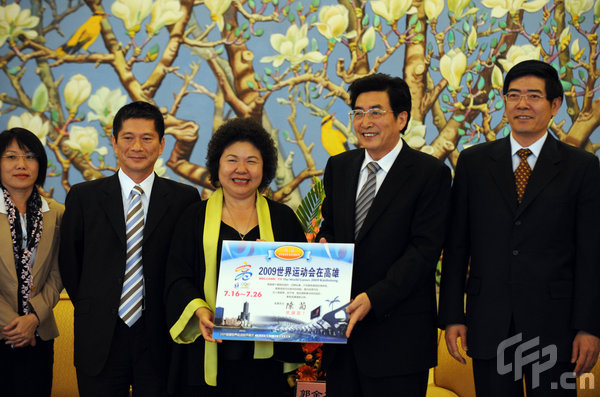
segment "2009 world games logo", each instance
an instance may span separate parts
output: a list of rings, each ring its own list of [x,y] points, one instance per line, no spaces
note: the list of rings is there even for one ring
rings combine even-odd
[[[239,266],[235,268],[234,285],[235,288],[246,288],[250,285],[249,281],[252,276],[252,266],[247,263],[248,262],[243,262],[243,265]]]

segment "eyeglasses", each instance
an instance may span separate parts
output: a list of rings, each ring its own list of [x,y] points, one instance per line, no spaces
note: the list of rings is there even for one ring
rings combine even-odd
[[[513,92],[506,94],[505,97],[508,103],[516,103],[520,102],[522,97],[524,97],[527,103],[533,104],[541,102],[542,100],[546,98],[545,96],[535,93],[520,94]]]
[[[379,119],[383,117],[387,113],[393,111],[389,110],[385,110],[377,108],[372,108],[365,111],[358,109],[351,110],[348,114],[352,120],[362,120],[366,116],[373,120]]]
[[[19,158],[23,158],[26,162],[32,162],[37,160],[37,158],[35,154],[30,152],[31,153],[19,154],[12,154],[14,153],[6,154],[2,155],[2,158],[6,160],[6,161],[10,163],[14,163],[18,161]]]

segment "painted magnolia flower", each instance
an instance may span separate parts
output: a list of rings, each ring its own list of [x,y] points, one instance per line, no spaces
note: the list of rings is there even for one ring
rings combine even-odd
[[[46,138],[48,133],[50,129],[50,122],[46,120],[45,122],[40,115],[33,115],[29,112],[25,112],[18,116],[12,115],[8,121],[7,128],[9,129],[17,127],[24,128],[30,131],[36,135],[43,145],[47,144],[46,143]]]
[[[497,88],[495,89],[501,90],[503,86],[503,76],[502,72],[498,66],[494,65],[492,72],[491,79],[493,88]]]
[[[65,87],[64,94],[65,105],[71,114],[75,114],[80,105],[84,103],[90,95],[92,87],[91,84],[85,76],[81,74],[76,74],[70,78]]]
[[[594,12],[595,20],[598,20],[600,17],[600,0],[596,0],[594,6]]]
[[[454,90],[459,88],[462,77],[466,70],[467,64],[467,57],[460,49],[454,48],[442,56],[440,63],[440,71],[443,77],[448,81],[448,85]]]
[[[288,29],[285,36],[278,33],[272,34],[270,38],[270,42],[272,46],[281,55],[263,57],[260,61],[264,63],[273,62],[273,67],[279,67],[286,59],[293,67],[302,62],[307,61],[315,63],[320,62],[324,59],[324,55],[317,51],[312,51],[304,54],[303,51],[308,45],[309,41],[307,37],[308,25],[303,25],[300,29],[293,23]]]
[[[218,27],[222,31],[224,27],[224,20],[223,15],[231,5],[232,0],[205,0],[205,4],[210,11],[211,19],[216,22]]]
[[[563,29],[563,30],[559,36],[559,48],[561,51],[565,49],[569,46],[571,39],[570,27],[568,25],[567,27]]]
[[[468,35],[467,42],[467,46],[472,52],[476,49],[478,45],[477,40],[478,38],[477,31],[474,25],[473,27],[472,25],[470,34]]]
[[[323,36],[329,40],[335,40],[339,42],[343,36],[351,38],[355,36],[357,32],[353,31],[345,35],[349,22],[349,16],[348,9],[342,5],[335,5],[333,6],[323,6],[320,11],[318,16],[319,22],[315,24],[318,30]]]
[[[424,3],[424,7],[425,13],[428,19],[428,20],[432,20],[437,19],[443,10],[444,8],[444,0],[425,0]]]
[[[466,16],[474,13],[478,11],[478,8],[470,8],[465,11],[465,10],[469,5],[471,0],[448,0],[447,2],[448,6],[448,10],[453,14],[454,18],[460,19]]]
[[[543,8],[547,4],[549,0],[532,0],[527,2],[524,0],[482,0],[482,4],[487,7],[492,9],[491,17],[500,18],[504,16],[509,12],[513,15],[518,13],[521,9],[528,12],[536,12]]]
[[[37,32],[30,29],[38,25],[39,21],[39,17],[31,16],[31,11],[28,9],[21,10],[19,3],[13,3],[6,6],[0,6],[0,46],[3,46],[7,39],[12,44],[21,34],[30,39],[37,37]]]
[[[407,128],[405,132],[403,138],[410,147],[417,150],[421,149],[425,144],[426,126],[420,121],[411,118],[408,124]]]
[[[181,3],[177,0],[156,0],[152,6],[152,18],[149,25],[146,25],[146,30],[150,36],[157,34],[163,27],[171,25],[180,20],[185,14],[181,9]]]
[[[412,4],[412,0],[375,0],[371,1],[371,5],[373,12],[386,20],[391,23],[395,22],[401,18],[406,14],[413,14],[417,12],[416,8]]]
[[[107,87],[103,86],[94,93],[88,100],[88,107],[94,111],[92,112],[88,112],[87,116],[88,122],[96,120],[99,120],[102,126],[112,125],[113,120],[116,113],[122,106],[124,106],[127,100],[127,96],[122,94],[120,87],[110,91]]]
[[[111,7],[112,14],[122,20],[129,35],[132,36],[139,31],[143,20],[151,13],[152,4],[152,0],[116,0]]]
[[[586,12],[590,10],[594,7],[594,0],[565,0],[564,3],[566,11],[571,14],[573,19],[577,19]]]
[[[370,26],[365,32],[361,40],[361,48],[363,52],[369,52],[373,49],[375,45],[376,37],[375,30],[373,26]]]
[[[540,47],[528,44],[522,46],[512,45],[507,52],[505,59],[500,59],[498,60],[506,73],[515,65],[523,61],[528,60],[539,60],[540,56]]]
[[[166,173],[167,169],[165,165],[164,164],[164,159],[161,157],[159,157],[155,163],[154,166],[154,172],[160,177],[161,177]]]
[[[90,155],[94,152],[97,152],[101,155],[105,155],[109,152],[105,146],[98,148],[98,133],[95,127],[89,126],[84,127],[80,126],[72,126],[69,132],[69,138],[64,143],[72,149],[80,152],[84,155]]]
[[[571,57],[576,61],[580,59],[583,54],[585,50],[580,48],[579,40],[578,38],[573,41],[573,42],[571,46]]]

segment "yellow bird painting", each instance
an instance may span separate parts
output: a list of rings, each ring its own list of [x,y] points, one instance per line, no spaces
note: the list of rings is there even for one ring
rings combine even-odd
[[[333,127],[334,114],[323,117],[321,124],[321,141],[323,146],[330,156],[333,156],[348,150],[349,149],[346,138],[343,133]]]
[[[87,51],[90,46],[92,45],[99,35],[101,31],[101,22],[108,14],[96,11],[84,24],[82,24],[66,43],[61,46],[56,50],[59,55],[63,56],[67,54],[75,54],[81,49]]]

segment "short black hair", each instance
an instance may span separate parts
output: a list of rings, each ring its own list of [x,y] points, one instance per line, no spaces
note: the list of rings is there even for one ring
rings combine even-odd
[[[233,118],[223,123],[213,135],[208,145],[208,149],[206,159],[206,165],[210,175],[210,180],[213,186],[218,186],[219,162],[222,155],[226,148],[237,142],[248,142],[254,146],[260,151],[263,162],[263,174],[261,182],[258,188],[261,191],[269,185],[275,176],[277,165],[277,152],[274,141],[266,130],[258,123],[252,119],[248,118]]]
[[[136,101],[121,107],[115,116],[113,122],[113,135],[116,141],[118,136],[118,134],[122,128],[123,122],[129,119],[136,118],[145,119],[154,121],[154,126],[161,140],[164,136],[165,127],[164,124],[164,117],[157,107],[147,102],[141,101]]]
[[[349,87],[351,109],[354,109],[356,102],[358,96],[363,93],[372,91],[387,92],[391,108],[396,118],[401,112],[406,111],[408,115],[406,125],[400,132],[404,133],[410,120],[412,101],[409,87],[403,79],[398,77],[393,77],[387,74],[379,73],[375,73],[361,78],[355,81]]]
[[[27,129],[16,127],[3,131],[0,135],[0,155],[4,154],[8,146],[15,140],[22,150],[27,150],[34,154],[37,162],[38,162],[38,175],[35,184],[41,188],[45,183],[48,160],[46,153],[43,145],[37,136]],[[2,183],[1,178],[0,183]]]
[[[516,79],[527,76],[534,76],[543,79],[545,83],[546,99],[551,103],[556,98],[563,99],[564,92],[563,87],[558,74],[554,67],[545,62],[537,60],[527,60],[514,65],[508,72],[504,80],[503,91],[503,95],[507,94],[511,82]]]

